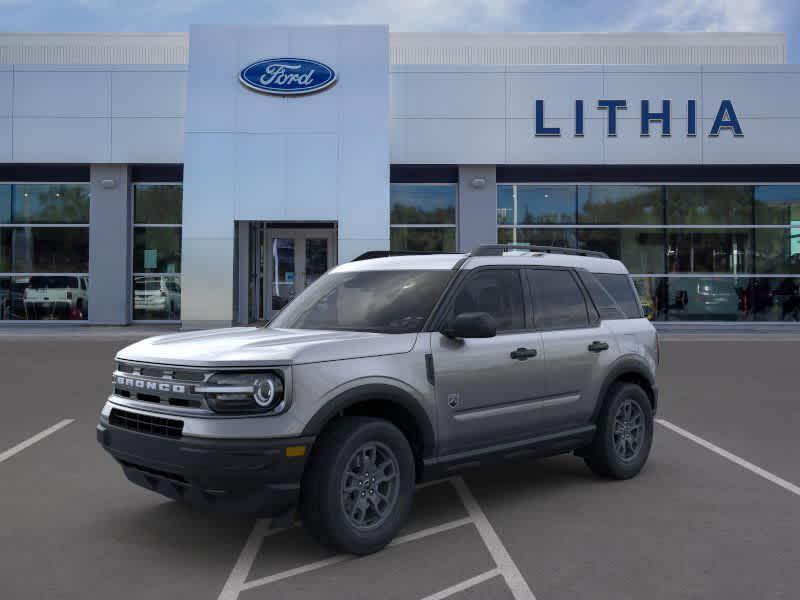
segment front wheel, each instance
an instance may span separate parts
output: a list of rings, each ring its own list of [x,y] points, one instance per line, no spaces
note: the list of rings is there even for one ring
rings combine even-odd
[[[614,479],[629,479],[638,474],[645,464],[651,448],[653,436],[653,418],[652,409],[648,395],[640,386],[630,383],[617,383],[612,386],[598,418],[598,426],[594,441],[586,450],[585,460],[590,469],[599,475]]]
[[[413,454],[409,444],[402,432],[389,422],[379,419],[364,417],[344,417],[335,422],[320,438],[315,447],[312,459],[303,482],[301,509],[306,526],[319,541],[342,552],[360,555],[373,553],[384,547],[393,539],[405,520],[411,507],[415,481],[415,466]]]

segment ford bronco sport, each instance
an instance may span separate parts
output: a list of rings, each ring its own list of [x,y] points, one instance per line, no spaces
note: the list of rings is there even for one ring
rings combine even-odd
[[[297,297],[268,326],[179,333],[142,340],[118,352],[111,394],[102,410],[96,436],[131,481],[171,498],[195,504],[275,516],[289,514],[298,505],[304,523],[319,540],[342,551],[358,554],[376,552],[393,538],[409,512],[416,483],[493,460],[574,452],[598,475],[616,479],[632,478],[643,466],[650,451],[657,398],[655,379],[658,350],[656,331],[643,315],[636,291],[623,264],[600,253],[544,247],[490,245],[466,254],[409,255],[357,260],[332,269]]]

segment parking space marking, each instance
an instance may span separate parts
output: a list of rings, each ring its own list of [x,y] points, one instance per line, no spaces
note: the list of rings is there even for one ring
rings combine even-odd
[[[654,420],[666,428],[742,467],[780,487],[800,497],[800,487],[744,459],[664,419],[659,418]]]
[[[421,600],[442,600],[452,595],[468,589],[495,577],[502,575],[499,569],[495,568],[447,588],[424,598]]]
[[[452,484],[467,512],[468,516],[398,537],[391,541],[387,547],[393,547],[422,539],[468,525],[473,524],[496,565],[495,568],[427,596],[421,600],[440,600],[475,586],[497,576],[503,577],[515,600],[536,600],[526,581],[463,479],[457,476],[420,484],[417,489],[445,483]],[[258,519],[255,524],[217,600],[237,600],[240,593],[357,558],[349,554],[341,554],[250,581],[246,581],[264,539],[270,536],[293,528],[270,529],[270,519]]]
[[[0,454],[0,463],[4,462],[16,454],[38,442],[61,429],[74,422],[74,419],[65,419],[29,438]]]
[[[248,582],[241,584],[240,589],[242,591],[262,586],[339,563],[356,558],[354,555],[346,554],[335,555],[335,556]],[[393,547],[421,539],[467,525],[473,522],[471,518],[462,518],[396,538],[389,543],[387,547]]]
[[[453,478],[452,483],[485,544],[507,584],[515,600],[536,600],[534,595],[527,583],[483,511],[461,476]]]
[[[248,575],[262,543],[265,538],[288,529],[270,529],[271,519],[258,519],[255,523],[241,552],[217,600],[236,600]]]

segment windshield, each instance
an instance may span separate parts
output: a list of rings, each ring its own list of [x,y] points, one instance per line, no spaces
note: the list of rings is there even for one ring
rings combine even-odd
[[[411,333],[420,331],[435,303],[443,291],[453,272],[440,270],[432,271],[392,270],[388,271],[363,271],[326,274],[309,287],[285,308],[268,326],[275,328],[365,331],[388,333]]]

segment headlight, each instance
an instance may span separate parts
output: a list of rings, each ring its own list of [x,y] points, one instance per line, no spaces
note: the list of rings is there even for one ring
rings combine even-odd
[[[216,412],[237,413],[262,413],[277,414],[283,412],[287,406],[284,390],[283,380],[279,374],[274,372],[262,373],[217,373],[210,378],[202,385],[194,387],[195,392],[203,394],[210,408]]]

